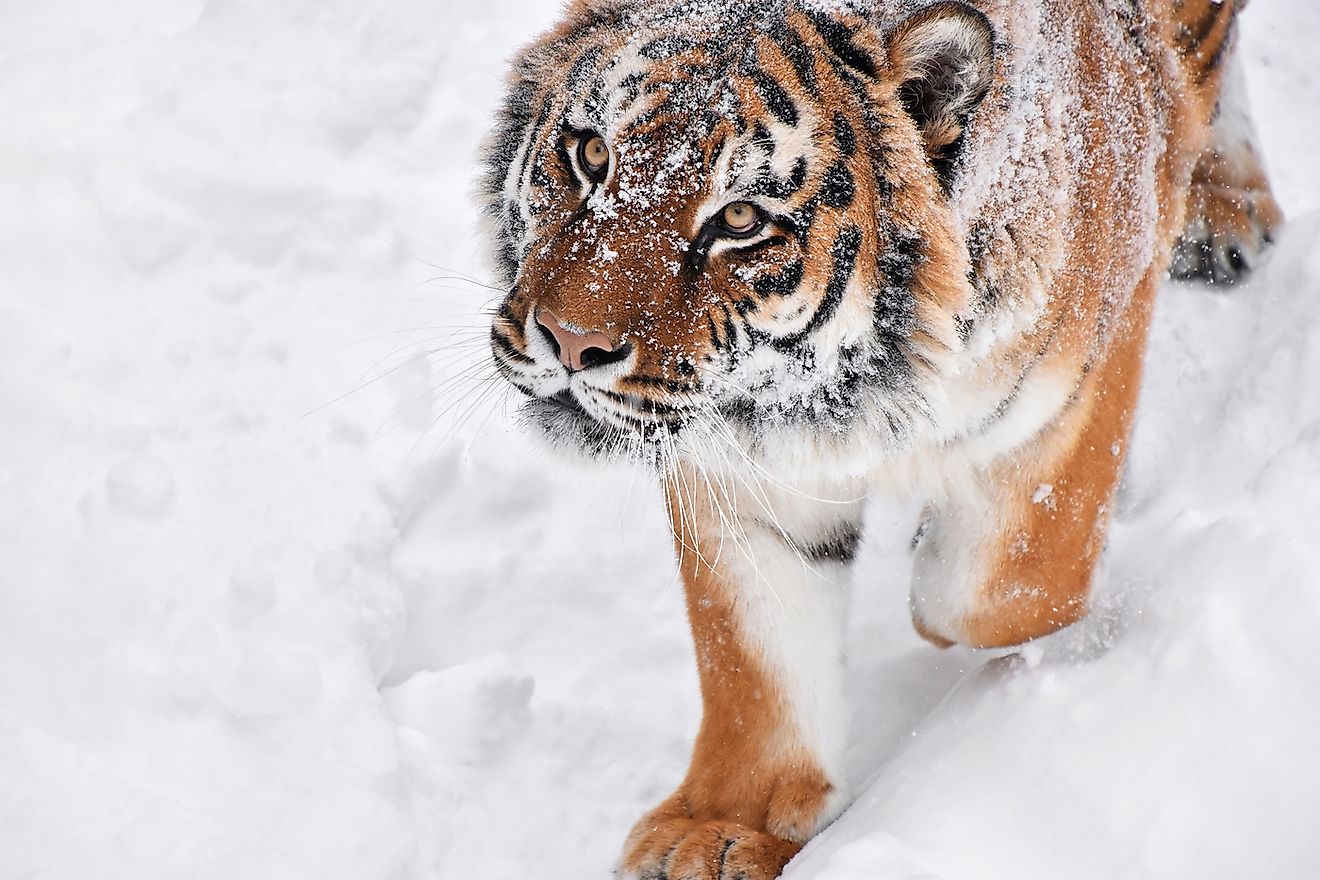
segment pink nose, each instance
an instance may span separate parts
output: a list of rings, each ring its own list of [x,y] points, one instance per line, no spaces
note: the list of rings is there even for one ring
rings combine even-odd
[[[561,362],[571,371],[578,371],[602,364],[615,362],[626,356],[629,346],[616,347],[604,333],[597,331],[580,332],[562,325],[550,311],[541,308],[537,314],[537,323],[547,332]]]

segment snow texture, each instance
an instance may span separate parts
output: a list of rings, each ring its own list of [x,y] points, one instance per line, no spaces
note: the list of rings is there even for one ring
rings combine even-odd
[[[489,304],[470,205],[476,154],[512,47],[555,18],[555,1],[153,0],[8,4],[0,16],[0,713],[0,878],[125,878],[606,878],[631,822],[679,781],[699,714],[696,679],[659,495],[642,474],[619,468],[578,469],[537,448],[510,418],[506,388],[489,380],[482,308]],[[936,651],[912,634],[905,607],[911,508],[874,503],[859,564],[850,634],[854,806],[789,867],[794,878],[1320,878],[1320,260],[1320,180],[1314,172],[1320,86],[1313,74],[1320,8],[1306,0],[1254,0],[1244,17],[1244,55],[1267,160],[1291,223],[1257,276],[1227,294],[1170,284],[1158,306],[1143,406],[1092,618],[1018,652]]]

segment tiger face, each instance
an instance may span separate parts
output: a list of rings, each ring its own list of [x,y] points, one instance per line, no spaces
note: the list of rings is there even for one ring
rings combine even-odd
[[[773,427],[837,435],[865,426],[898,441],[921,419],[929,386],[959,343],[958,328],[971,304],[967,252],[947,207],[962,127],[988,87],[992,57],[990,27],[979,13],[914,16],[885,40],[857,13],[822,10],[804,0],[730,7],[713,24],[707,2],[662,0],[629,6],[580,2],[562,26],[523,52],[489,150],[484,192],[502,282],[510,289],[492,322],[492,349],[498,370],[529,398],[525,410],[553,441],[596,454],[688,450],[733,432],[745,446]],[[958,77],[934,75],[959,65]]]

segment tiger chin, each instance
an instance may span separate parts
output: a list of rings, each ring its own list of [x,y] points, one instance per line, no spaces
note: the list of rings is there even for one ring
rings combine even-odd
[[[1244,273],[1282,219],[1255,148],[1232,51],[1239,3],[1210,0],[987,0],[980,2],[765,0],[575,0],[558,25],[518,54],[487,153],[482,191],[496,269],[508,293],[492,320],[492,351],[498,371],[526,396],[527,419],[561,448],[649,462],[662,482],[696,650],[704,712],[687,774],[670,796],[638,822],[622,848],[621,877],[716,880],[771,878],[847,805],[842,667],[846,580],[863,530],[863,501],[869,492],[920,492],[927,503],[915,548],[910,607],[917,631],[938,645],[1011,646],[1058,630],[1083,616],[1135,410],[1152,299],[1169,270],[1223,284]]]

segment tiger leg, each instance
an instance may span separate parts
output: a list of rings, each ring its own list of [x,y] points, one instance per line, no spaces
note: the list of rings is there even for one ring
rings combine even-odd
[[[842,682],[844,592],[840,581],[856,541],[856,527],[847,517],[860,515],[860,509],[845,513],[841,528],[831,530],[814,546],[794,546],[780,529],[746,513],[758,509],[757,501],[745,497],[716,509],[701,477],[689,471],[668,486],[669,502],[696,653],[704,713],[685,779],[671,796],[637,823],[626,843],[619,875],[627,880],[767,880],[776,876],[804,843],[838,814],[846,800],[842,772],[846,719]],[[823,512],[823,516],[839,522],[838,507]]]
[[[931,508],[918,544],[911,597],[913,619],[918,632],[939,645],[958,643],[976,647],[1001,647],[1020,643],[1072,624],[1086,613],[1093,572],[1104,544],[1109,511],[1120,473],[1138,393],[1150,305],[1159,278],[1151,271],[1139,289],[1104,358],[1085,373],[1068,403],[1036,438],[983,468],[964,491]]]
[[[1263,251],[1285,218],[1271,191],[1249,112],[1245,83],[1240,60],[1235,57],[1229,60],[1222,82],[1209,145],[1195,167],[1187,201],[1187,225],[1175,248],[1169,274],[1176,278],[1202,280],[1214,285],[1234,283],[1258,263]]]

